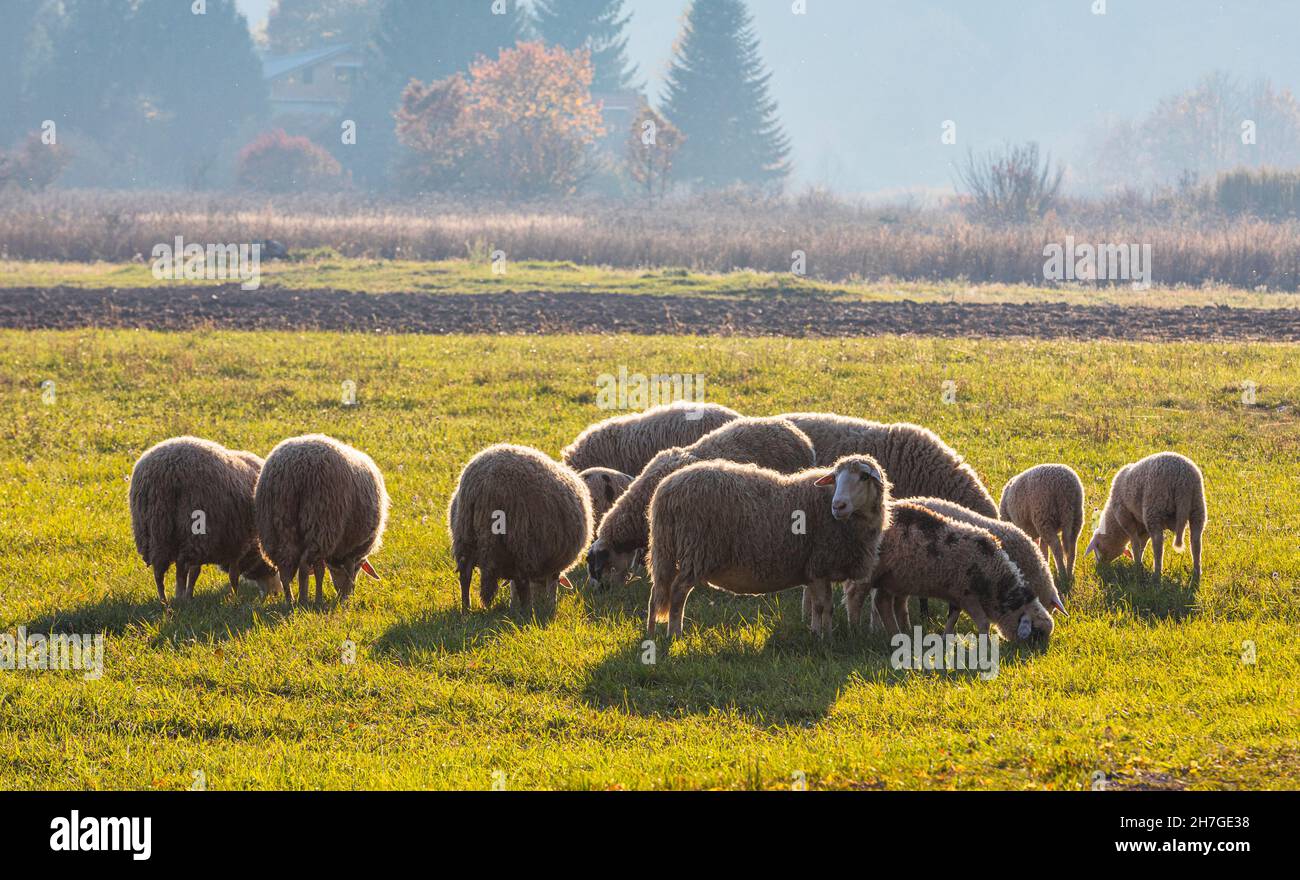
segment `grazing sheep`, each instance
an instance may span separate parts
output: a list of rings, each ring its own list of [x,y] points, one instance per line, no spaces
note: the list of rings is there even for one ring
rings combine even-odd
[[[997,518],[997,509],[992,497],[973,468],[935,433],[923,427],[908,423],[881,423],[829,413],[793,413],[784,416],[806,433],[813,442],[819,465],[826,466],[846,455],[861,454],[873,456],[884,468],[893,486],[894,496],[898,498],[931,497],[952,501],[976,513]],[[919,603],[922,616],[928,616],[928,600],[922,596]]]
[[[545,595],[553,608],[559,583],[590,541],[593,525],[591,498],[586,485],[572,469],[529,447],[499,444],[477,453],[463,469],[450,502],[448,516],[453,556],[458,572],[463,610],[469,611],[473,569],[480,569],[480,596],[485,606],[492,602],[501,579],[511,580],[514,603],[519,610],[530,610],[534,598]]]
[[[1100,528],[1094,533],[1085,553],[1094,553],[1098,562],[1107,563],[1126,551],[1126,545],[1131,544],[1133,557],[1140,566],[1147,540],[1152,541],[1154,579],[1159,583],[1162,571],[1164,529],[1173,530],[1173,549],[1182,552],[1184,527],[1188,527],[1193,561],[1193,579],[1201,577],[1201,540],[1206,521],[1206,506],[1202,474],[1197,465],[1188,458],[1173,452],[1161,452],[1122,467],[1113,479],[1108,499],[1102,513]]]
[[[648,511],[654,491],[666,476],[692,463],[714,459],[756,465],[782,473],[794,473],[814,466],[814,449],[808,437],[787,420],[776,418],[740,418],[718,428],[688,447],[663,450],[654,457],[600,522],[596,537],[587,558],[589,576],[606,587],[625,581],[639,551],[649,545]]]
[[[137,461],[130,476],[129,505],[136,548],[146,564],[153,569],[159,600],[167,604],[164,577],[171,564],[176,564],[176,599],[191,598],[203,564],[217,564],[227,571],[232,595],[242,575],[257,581],[267,593],[280,587],[275,573],[262,557],[254,522],[254,489],[263,461],[253,453],[229,450],[211,441],[186,436],[166,440],[148,449]]]
[[[999,503],[999,518],[1013,523],[1037,543],[1044,556],[1050,551],[1055,563],[1057,580],[1073,575],[1078,539],[1082,528],[1084,513],[1084,489],[1078,474],[1065,464],[1043,464],[1031,468],[1013,477],[1004,487]]]
[[[382,474],[369,455],[330,437],[316,433],[283,440],[269,453],[256,487],[256,523],[265,553],[281,574],[285,600],[292,603],[292,578],[298,572],[300,605],[308,601],[308,573],[315,575],[316,602],[322,602],[324,572],[328,568],[340,601],[346,601],[353,592],[358,570],[379,579],[368,557],[380,549],[390,504]]]
[[[874,606],[890,636],[910,630],[906,601],[909,594],[943,599],[970,615],[981,634],[987,634],[992,623],[1007,640],[1026,640],[1033,636],[1049,636],[1054,628],[1051,615],[1026,584],[1021,572],[992,534],[985,530],[948,517],[912,500],[892,503],[889,513],[890,523],[882,537],[877,565],[869,581],[856,580],[845,588],[845,603],[851,625],[857,626],[866,596],[874,588]],[[950,613],[946,632],[953,633],[957,616]]]
[[[670,637],[682,634],[685,603],[692,589],[707,583],[736,594],[767,594],[804,584],[811,629],[824,637],[831,633],[831,582],[869,578],[875,566],[882,532],[888,524],[889,481],[878,464],[870,456],[849,456],[829,468],[818,468],[787,475],[763,468],[724,461],[694,463],[667,477],[654,493],[650,511],[652,588],[647,619],[647,634],[653,636],[658,622],[667,622]]]
[[[1043,606],[1052,611],[1065,612],[1064,604],[1054,583],[1046,557],[1032,539],[1013,523],[980,515],[949,501],[931,498],[919,498],[910,500],[946,517],[987,531],[999,541],[1006,554],[1019,570],[1026,584]],[[948,629],[953,627],[961,609],[951,608]]]
[[[657,453],[667,448],[688,446],[717,428],[740,417],[739,413],[718,404],[680,402],[653,407],[642,412],[613,417],[589,426],[562,452],[562,461],[576,471],[597,467],[607,467],[629,474],[638,474]]]
[[[634,478],[626,473],[603,467],[594,467],[581,471],[579,475],[587,487],[591,498],[594,523],[599,523],[605,514],[632,483]]]

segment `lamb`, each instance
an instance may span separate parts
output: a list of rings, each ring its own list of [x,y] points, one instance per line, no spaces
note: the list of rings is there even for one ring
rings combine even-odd
[[[1084,554],[1093,553],[1099,563],[1108,563],[1123,553],[1127,555],[1126,545],[1131,544],[1133,557],[1140,566],[1147,541],[1152,541],[1153,568],[1156,584],[1161,580],[1164,529],[1173,530],[1173,549],[1182,552],[1184,527],[1189,531],[1193,563],[1193,580],[1199,580],[1201,573],[1201,540],[1206,521],[1206,505],[1202,473],[1192,460],[1174,452],[1161,452],[1125,466],[1114,477],[1098,530],[1094,534]]]
[[[569,585],[562,573],[572,567],[590,540],[593,527],[592,501],[585,483],[571,468],[530,447],[498,444],[477,453],[463,469],[450,502],[448,516],[452,553],[458,572],[463,612],[470,609],[470,589],[474,568],[480,569],[480,597],[485,606],[492,602],[501,579],[511,580],[514,604],[518,610],[531,611],[534,599],[545,597],[553,608],[559,582]]]
[[[605,587],[625,581],[639,551],[649,545],[648,511],[655,489],[670,474],[693,462],[717,459],[754,464],[782,473],[792,473],[815,466],[814,447],[807,436],[788,421],[780,418],[741,418],[724,425],[688,447],[663,450],[655,456],[601,521],[587,560],[589,576]]]
[[[912,501],[946,517],[987,531],[999,541],[1006,554],[1019,570],[1027,586],[1045,608],[1065,614],[1065,607],[1053,580],[1046,557],[1030,537],[1013,523],[980,515],[949,501],[931,498],[912,499]],[[950,611],[949,630],[954,626],[960,608],[954,608]]]
[[[1031,468],[1013,477],[1004,487],[999,503],[999,518],[1013,523],[1037,543],[1044,556],[1050,551],[1055,564],[1057,580],[1073,576],[1077,544],[1084,518],[1084,491],[1082,481],[1074,470],[1063,464],[1043,464]]]
[[[176,600],[191,598],[203,564],[218,564],[228,573],[231,593],[235,593],[241,575],[257,581],[266,593],[279,588],[278,578],[262,556],[254,523],[254,488],[264,461],[251,452],[233,451],[208,440],[187,436],[162,441],[143,453],[134,466],[130,479],[129,501],[135,545],[146,565],[152,568],[160,601],[166,606],[165,574],[174,562],[176,569]]]
[[[831,582],[869,579],[875,567],[882,533],[888,527],[889,480],[871,456],[848,456],[829,468],[815,468],[788,475],[751,465],[718,460],[694,463],[667,477],[654,493],[650,510],[650,560],[652,587],[647,620],[647,636],[653,636],[658,622],[667,622],[669,637],[682,635],[685,602],[693,589],[706,583],[737,594],[767,594],[804,584],[812,631],[825,638],[831,632]]]
[[[1008,640],[1024,641],[1036,636],[1049,637],[1054,628],[1051,615],[1026,584],[1023,575],[996,538],[987,531],[946,516],[909,499],[893,503],[889,510],[890,523],[882,537],[877,565],[869,581],[855,580],[846,587],[845,603],[851,625],[859,624],[863,603],[870,590],[874,589],[874,607],[891,636],[910,630],[906,601],[909,594],[942,599],[970,615],[981,634],[987,634],[991,624]],[[946,633],[953,633],[957,616],[950,613]]]
[[[309,572],[315,575],[316,603],[323,602],[323,578],[327,567],[341,603],[347,600],[354,591],[358,570],[377,580],[379,576],[368,558],[381,548],[390,503],[382,473],[368,455],[329,436],[314,434],[286,439],[277,445],[268,456],[256,486],[256,522],[263,549],[282,577],[285,602],[293,603],[292,580],[296,571],[299,579],[299,604],[307,604]]]
[[[626,473],[603,467],[596,467],[580,471],[579,476],[584,482],[590,494],[593,512],[593,521],[598,524],[606,513],[631,484],[634,478]]]
[[[608,467],[627,474],[639,474],[650,460],[660,451],[668,448],[688,446],[719,427],[740,417],[739,413],[718,404],[680,402],[653,407],[642,412],[613,417],[589,426],[561,454],[565,464],[577,471],[595,467]]]

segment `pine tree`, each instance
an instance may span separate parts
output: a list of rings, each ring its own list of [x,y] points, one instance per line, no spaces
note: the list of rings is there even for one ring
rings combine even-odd
[[[361,181],[376,185],[390,172],[397,146],[394,115],[400,106],[403,91],[413,78],[428,83],[467,69],[479,55],[495,58],[503,47],[513,46],[523,33],[525,21],[517,0],[476,0],[472,2],[439,0],[386,0],[380,8],[364,53],[363,74],[344,117],[354,120],[357,126],[356,143],[335,152],[338,159]]]
[[[754,184],[777,184],[788,175],[789,140],[782,130],[768,89],[770,74],[764,71],[750,15],[742,0],[692,0],[669,72],[663,105],[665,116],[686,136],[675,170],[683,178],[701,185],[717,187],[735,183]]]
[[[365,0],[278,0],[269,15],[266,31],[267,38],[271,51],[278,54],[286,54],[314,49],[324,45],[343,43],[360,44],[366,39],[374,18],[374,7]]]
[[[592,87],[594,92],[613,92],[637,89],[635,68],[627,59],[627,39],[624,33],[631,16],[623,11],[625,0],[537,0],[535,12],[535,28],[544,41],[570,50],[585,48],[591,52],[595,76]]]

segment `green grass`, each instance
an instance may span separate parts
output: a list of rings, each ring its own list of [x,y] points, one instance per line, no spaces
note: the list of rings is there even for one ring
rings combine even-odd
[[[1298,787],[1300,760],[1300,610],[1300,348],[1278,345],[1151,345],[913,340],[808,341],[633,337],[455,337],[80,331],[0,334],[0,631],[105,632],[105,675],[90,683],[74,672],[0,672],[0,788],[185,788],[201,770],[210,788],[532,787],[787,787],[801,773],[811,787],[1089,787],[1093,772],[1108,772],[1115,787]],[[1090,521],[1117,466],[1158,449],[1177,448],[1203,465],[1210,499],[1203,583],[1192,586],[1187,556],[1167,554],[1168,578],[1157,590],[1126,565],[1100,573],[1085,559],[1067,599],[1071,612],[1045,652],[1006,648],[998,678],[893,671],[883,638],[848,634],[841,611],[833,640],[822,646],[805,631],[796,593],[761,599],[696,592],[687,606],[687,634],[651,667],[639,662],[643,581],[621,594],[564,593],[554,620],[519,620],[501,607],[461,616],[446,546],[445,504],[462,462],[489,442],[513,440],[554,452],[596,418],[595,378],[622,365],[645,373],[703,372],[707,397],[755,414],[814,408],[931,425],[973,461],[996,493],[1008,477],[1035,462],[1068,461],[1084,476]],[[385,580],[363,582],[349,607],[302,611],[259,598],[247,583],[236,601],[223,596],[219,573],[207,570],[192,605],[164,614],[130,540],[125,478],[137,454],[160,438],[189,432],[265,454],[283,436],[320,429],[367,449],[385,471],[394,505],[385,547],[374,560]],[[341,382],[357,381],[359,405],[340,405]],[[1239,402],[1242,381],[1258,383],[1258,405]],[[943,381],[957,381],[958,403],[941,403]],[[1256,643],[1257,664],[1240,661],[1243,641]],[[42,381],[56,382],[55,403],[41,403]],[[356,642],[356,663],[341,662],[346,640]]]
[[[1135,291],[1128,286],[1098,287],[1083,285],[1049,287],[1009,284],[971,284],[959,281],[913,282],[853,282],[838,284],[793,275],[748,271],[709,273],[670,268],[635,270],[542,261],[508,262],[504,274],[495,274],[487,261],[451,260],[432,262],[343,258],[329,253],[309,252],[291,261],[267,261],[261,265],[261,284],[268,289],[334,289],[373,293],[412,292],[438,293],[591,292],[629,295],[670,295],[709,298],[760,297],[777,293],[817,296],[839,301],[896,301],[983,303],[1034,302],[1161,307],[1224,305],[1241,308],[1300,308],[1300,294],[1213,286]],[[147,262],[121,264],[0,260],[0,287],[159,287]],[[198,281],[184,284],[222,284],[226,281]]]

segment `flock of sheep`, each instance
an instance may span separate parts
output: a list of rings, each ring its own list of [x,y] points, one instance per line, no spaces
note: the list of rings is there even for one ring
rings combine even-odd
[[[873,615],[889,634],[910,631],[908,597],[948,602],[947,633],[965,611],[982,634],[994,628],[1008,641],[1047,637],[1064,605],[1056,582],[1072,576],[1085,499],[1080,478],[1067,465],[1040,464],[1011,479],[997,505],[972,468],[933,432],[913,424],[883,424],[821,412],[752,418],[715,404],[678,403],[604,420],[584,430],[557,461],[537,450],[507,443],[486,448],[465,465],[449,503],[448,520],[463,609],[469,610],[473,571],[479,570],[481,600],[490,605],[503,581],[509,581],[515,606],[526,611],[544,601],[553,607],[558,587],[585,551],[589,579],[605,588],[624,582],[642,559],[652,579],[646,634],[666,622],[670,636],[681,635],[686,601],[693,588],[709,585],[738,594],[765,594],[802,585],[804,613],[815,634],[831,630],[833,583],[843,583],[848,620],[856,627],[870,595]],[[368,559],[380,546],[389,504],[381,472],[366,454],[321,434],[281,441],[264,460],[189,436],[165,441],[142,454],[131,476],[130,503],[137,550],[153,569],[160,599],[165,603],[164,575],[175,564],[177,599],[190,596],[203,564],[218,564],[228,572],[232,591],[244,576],[291,601],[293,573],[299,576],[299,602],[308,601],[308,577],[315,574],[317,603],[327,567],[342,601],[352,593],[358,571],[377,577]],[[1201,472],[1192,460],[1164,451],[1120,469],[1087,550],[1104,563],[1129,552],[1139,560],[1151,540],[1155,577],[1160,578],[1164,531],[1172,531],[1176,550],[1189,532],[1195,577],[1199,577],[1206,510]]]

